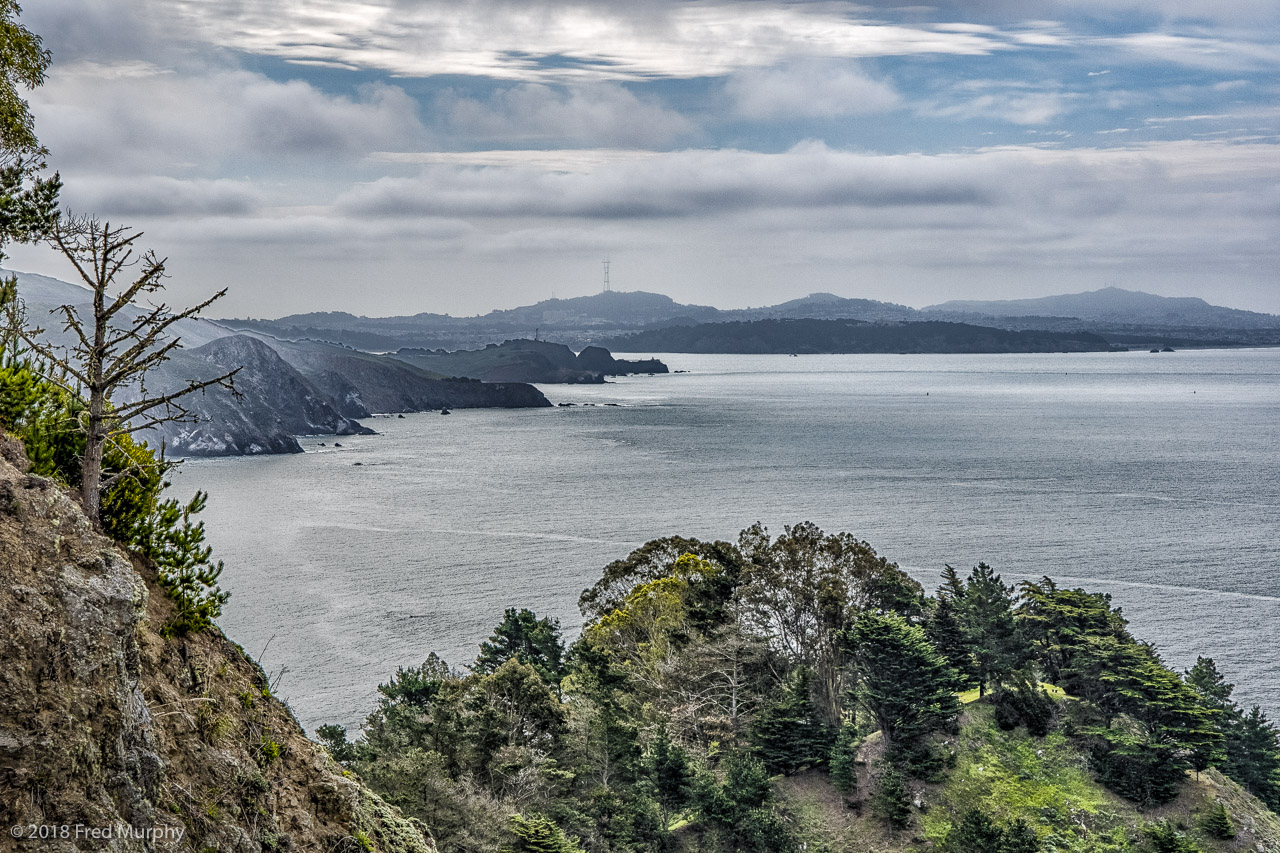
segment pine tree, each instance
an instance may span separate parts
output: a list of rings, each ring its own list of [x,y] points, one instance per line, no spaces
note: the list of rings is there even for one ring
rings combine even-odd
[[[989,688],[996,687],[1025,663],[1028,654],[1023,639],[1017,634],[1013,611],[1013,587],[1004,584],[1000,575],[985,563],[979,563],[965,582],[965,595],[959,600],[958,611],[974,664],[973,673],[979,685],[980,695],[984,695]]]
[[[970,809],[962,817],[961,821],[948,832],[946,839],[946,848],[953,853],[975,853],[979,851],[986,853],[1001,853],[1004,832],[986,813],[976,809]]]
[[[510,829],[515,838],[515,842],[503,848],[503,853],[582,853],[582,848],[576,843],[576,839],[569,838],[555,823],[545,816],[534,814],[528,816],[513,814],[510,818]]]
[[[660,724],[645,764],[654,796],[662,811],[663,827],[669,825],[671,815],[689,802],[692,797],[695,773],[687,754],[680,745],[671,741],[665,722]]]
[[[832,784],[847,800],[853,798],[857,790],[857,755],[860,742],[856,735],[855,726],[845,722],[839,729],[830,757],[829,766]]]
[[[763,706],[754,719],[752,727],[752,739],[762,760],[771,771],[790,775],[801,769],[821,764],[829,754],[832,741],[832,732],[822,722],[811,698],[811,679],[807,669],[799,666],[788,677],[781,687],[776,698]]]
[[[1041,845],[1034,831],[1026,822],[1019,818],[1014,820],[1005,828],[1000,853],[1040,853]]]
[[[79,425],[85,440],[80,462],[80,498],[87,516],[96,523],[100,518],[102,491],[136,472],[133,468],[106,475],[103,459],[118,438],[170,422],[193,420],[182,400],[191,394],[220,386],[236,394],[233,379],[239,368],[206,380],[189,380],[186,387],[168,393],[152,394],[147,391],[147,374],[181,346],[181,338],[171,336],[174,324],[194,317],[226,293],[225,289],[191,308],[175,311],[159,300],[133,312],[135,301],[150,300],[163,290],[167,262],[149,250],[137,256],[135,244],[142,234],[88,217],[61,216],[50,227],[47,239],[68,259],[90,292],[89,314],[83,315],[80,305],[59,305],[64,330],[75,341],[69,350],[50,343],[39,328],[17,330],[23,341],[48,368],[47,377],[72,393],[86,398]],[[137,399],[120,400],[118,391],[137,390]],[[134,275],[126,284],[117,280],[117,275]]]
[[[910,822],[911,810],[905,780],[901,772],[891,766],[886,766],[881,772],[877,780],[875,792],[872,799],[872,807],[876,814],[893,828],[900,829],[906,828]]]
[[[1223,768],[1227,775],[1239,782],[1263,801],[1274,811],[1280,811],[1280,741],[1277,731],[1259,707],[1255,706],[1246,714],[1242,715],[1238,726],[1229,732],[1226,742],[1226,761]]]
[[[1223,803],[1218,801],[1199,820],[1199,828],[1214,839],[1229,840],[1236,836],[1234,825]]]
[[[1200,848],[1190,839],[1166,819],[1143,826],[1143,833],[1148,840],[1151,853],[1201,853]]]
[[[1204,706],[1215,713],[1215,725],[1222,738],[1220,751],[1214,744],[1212,750],[1201,749],[1197,756],[1197,768],[1218,763],[1225,774],[1242,785],[1274,810],[1280,810],[1280,736],[1257,706],[1246,714],[1231,698],[1234,686],[1226,681],[1211,658],[1198,657],[1195,665],[1185,673],[1185,680],[1196,692]]]
[[[548,684],[558,685],[564,674],[564,645],[561,639],[559,621],[549,617],[539,619],[536,613],[528,609],[507,608],[504,612],[504,618],[487,641],[482,644],[473,670],[485,674],[491,674],[513,657],[534,668]]]
[[[975,663],[971,653],[968,638],[959,617],[957,600],[951,595],[943,595],[941,591],[925,625],[926,636],[957,674],[957,689],[963,689],[975,683]]]

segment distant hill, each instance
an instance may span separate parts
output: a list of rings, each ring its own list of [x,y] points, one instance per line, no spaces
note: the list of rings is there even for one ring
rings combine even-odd
[[[987,301],[957,300],[926,307],[922,312],[949,315],[1014,317],[1075,318],[1102,324],[1231,329],[1280,329],[1280,316],[1212,305],[1199,297],[1167,297],[1112,287],[1094,291],[1029,299]]]
[[[289,340],[310,339],[328,341],[369,351],[392,352],[402,349],[474,349],[510,339],[526,338],[540,332],[542,338],[565,344],[576,350],[631,332],[704,323],[772,319],[851,319],[880,322],[924,319],[920,312],[903,305],[866,299],[845,298],[828,293],[816,293],[776,305],[749,309],[722,310],[709,306],[682,304],[665,295],[643,291],[626,292],[610,291],[582,297],[544,300],[534,304],[463,318],[427,313],[379,318],[356,316],[343,312],[320,312],[291,315],[274,320],[222,320],[233,329],[258,332]]]
[[[923,319],[917,310],[904,305],[859,298],[847,298],[824,292],[820,292],[772,306],[753,309],[741,309],[721,312],[723,320],[785,319],[854,319],[879,322]]]
[[[1016,331],[948,322],[913,322],[874,324],[853,320],[794,319],[701,324],[648,331],[607,341],[603,344],[618,351],[740,354],[931,353],[983,353],[1108,351],[1112,347],[1103,337],[1087,332]]]
[[[590,296],[544,300],[534,304],[465,318],[432,313],[387,317],[362,317],[339,311],[296,314],[274,320],[222,320],[232,329],[256,332],[285,340],[326,341],[371,352],[392,353],[401,350],[476,350],[508,340],[538,337],[580,350],[591,345],[614,347],[624,335],[704,324],[772,320],[854,320],[873,323],[941,321],[1008,330],[1101,334],[1114,344],[1227,346],[1280,344],[1280,320],[1278,316],[1216,306],[1197,298],[1174,298],[1112,288],[1092,292],[1031,299],[999,301],[953,301],[919,310],[901,304],[818,292],[770,306],[745,309],[725,309],[679,303],[665,295],[643,291],[598,293]]]
[[[639,326],[682,319],[692,322],[707,321],[719,318],[722,312],[713,307],[679,304],[666,295],[642,291],[627,292],[607,291],[597,294],[574,298],[544,300],[533,305],[491,312],[475,319],[475,323],[511,323],[523,325],[533,324],[553,328],[557,326],[603,326],[612,325]]]

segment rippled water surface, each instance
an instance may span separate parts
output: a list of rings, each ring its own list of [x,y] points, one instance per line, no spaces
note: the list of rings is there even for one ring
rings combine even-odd
[[[307,729],[328,721],[358,726],[390,672],[436,651],[455,664],[467,663],[507,606],[528,606],[577,630],[576,598],[606,563],[648,539],[669,534],[728,539],[757,519],[774,529],[804,519],[859,535],[932,589],[945,562],[965,568],[985,559],[1010,581],[1049,575],[1063,582],[1113,594],[1140,636],[1156,641],[1172,666],[1185,667],[1207,653],[1237,685],[1237,698],[1280,716],[1280,349],[1163,353],[971,356],[659,356],[682,374],[627,378],[602,386],[545,386],[549,399],[579,405],[543,410],[463,410],[369,420],[379,436],[305,441],[306,455],[188,462],[174,479],[178,490],[211,492],[205,519],[233,596],[220,624],[271,672]]]

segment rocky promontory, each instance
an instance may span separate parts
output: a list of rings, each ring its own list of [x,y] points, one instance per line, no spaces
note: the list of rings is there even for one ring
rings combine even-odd
[[[605,376],[668,373],[667,365],[656,359],[630,361],[614,358],[608,349],[590,345],[577,354],[566,345],[541,340],[511,339],[499,344],[489,344],[484,349],[448,351],[441,349],[402,348],[393,354],[396,359],[441,376],[470,378],[488,382],[513,382],[559,384],[588,384],[605,382]]]
[[[191,379],[206,379],[239,368],[234,380],[238,397],[220,388],[185,398],[182,402],[194,417],[193,421],[168,422],[145,434],[153,444],[162,439],[169,453],[179,456],[245,455],[302,452],[296,435],[371,435],[374,431],[339,412],[334,400],[282,359],[270,346],[252,336],[235,335],[217,339],[196,349],[175,351],[174,357],[154,370],[149,382],[150,391],[163,393],[180,390]]]

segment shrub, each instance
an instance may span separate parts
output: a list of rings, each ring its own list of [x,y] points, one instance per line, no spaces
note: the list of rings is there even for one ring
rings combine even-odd
[[[1157,822],[1146,825],[1143,829],[1143,833],[1146,837],[1150,853],[1201,853],[1201,849],[1183,833],[1167,820]]]
[[[1198,822],[1201,830],[1211,837],[1222,840],[1232,840],[1236,835],[1234,825],[1223,803],[1217,801],[1205,814],[1201,816]]]

